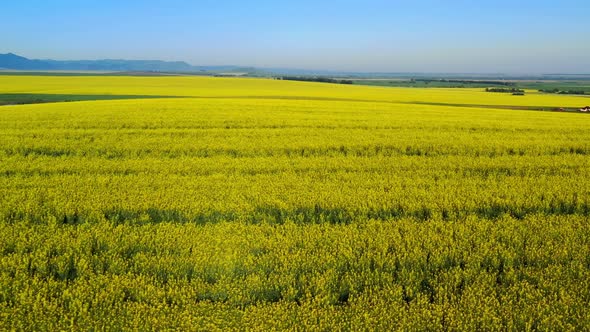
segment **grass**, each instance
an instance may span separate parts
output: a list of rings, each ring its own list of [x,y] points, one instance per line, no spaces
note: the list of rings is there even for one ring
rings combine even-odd
[[[64,94],[38,94],[16,93],[10,93],[8,94],[0,94],[0,106],[9,105],[40,104],[39,103],[69,102],[78,101],[105,100],[132,99],[166,98],[174,98],[174,96],[164,96],[142,95],[86,95]]]

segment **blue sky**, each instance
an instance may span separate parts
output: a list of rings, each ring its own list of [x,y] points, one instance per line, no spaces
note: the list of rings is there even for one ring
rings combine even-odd
[[[418,1],[374,0],[355,1],[305,0],[292,1],[172,0],[161,1],[137,0],[54,0],[50,1],[4,0],[0,5],[0,53],[13,52],[30,58],[83,59],[111,58],[181,60],[197,65],[219,65],[223,64],[357,71],[520,73],[590,73],[590,0],[491,1],[441,0]]]

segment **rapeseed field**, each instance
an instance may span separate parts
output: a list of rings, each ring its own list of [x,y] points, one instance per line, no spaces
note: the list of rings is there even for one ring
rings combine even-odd
[[[548,95],[530,91],[524,96],[488,93],[481,89],[424,89],[368,87],[261,79],[188,77],[104,77],[0,76],[0,93],[163,96],[168,98],[105,100],[0,106],[0,330],[369,330],[521,330],[578,331],[590,329],[590,115],[532,110],[561,107],[583,107],[590,99],[578,96]]]

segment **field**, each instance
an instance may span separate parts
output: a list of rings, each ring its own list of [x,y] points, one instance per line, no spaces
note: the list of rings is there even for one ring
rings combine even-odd
[[[0,330],[393,330],[520,330],[577,331],[590,329],[590,120],[589,114],[535,111],[547,108],[586,106],[590,97],[529,93],[525,96],[487,93],[480,89],[415,89],[340,85],[260,79],[188,77],[26,76],[0,76],[0,95],[79,96],[80,101],[0,106]]]
[[[446,79],[434,78],[420,78],[416,79],[400,78],[387,79],[383,78],[379,79],[361,78],[357,79],[353,79],[353,84],[376,86],[401,87],[422,88],[475,88],[504,87],[513,87],[537,91],[541,90],[550,91],[552,90],[576,92],[571,94],[581,94],[590,95],[590,78],[586,75],[580,75],[580,77],[573,76],[568,79],[563,77],[556,79],[551,79],[543,78],[538,80],[513,78],[505,79],[493,78],[489,79],[465,78]],[[510,83],[510,85],[505,84]]]

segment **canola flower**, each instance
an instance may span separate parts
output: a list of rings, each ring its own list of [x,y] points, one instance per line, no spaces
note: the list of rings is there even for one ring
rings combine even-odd
[[[514,97],[467,89],[394,89],[252,79],[95,77],[0,77],[0,88],[8,93],[166,95],[184,98],[74,102],[0,107],[0,330],[394,330],[584,330],[590,328],[590,226],[589,222],[590,172],[590,116],[577,114],[471,107],[475,105],[572,106],[584,101],[582,97],[534,94]]]

